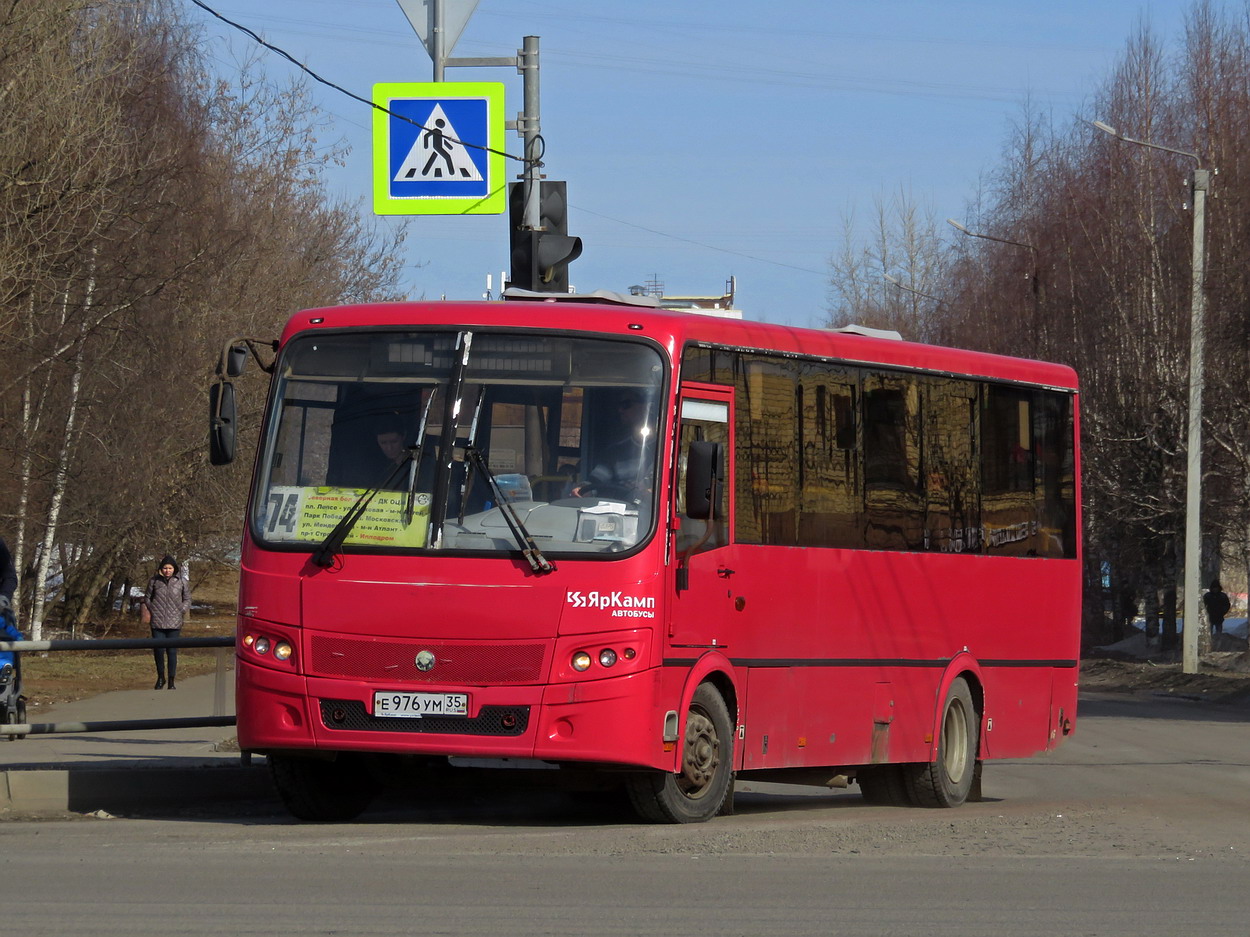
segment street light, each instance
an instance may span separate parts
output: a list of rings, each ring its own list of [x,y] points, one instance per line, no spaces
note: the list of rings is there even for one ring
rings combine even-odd
[[[927,322],[921,315],[917,304],[913,299],[910,303],[915,333],[912,340],[921,341],[929,341],[935,333],[932,325]],[[905,284],[889,274],[882,272],[883,279],[900,290],[935,303],[938,307],[948,305],[943,299]]]
[[[948,218],[946,222],[967,236],[989,240],[1007,244],[1023,248],[1029,250],[1032,254],[1036,262],[1037,251],[1035,247],[1029,244],[1012,240],[989,235],[972,231],[953,219]]]
[[[1198,638],[1201,629],[1199,601],[1201,564],[1200,529],[1201,473],[1201,427],[1205,331],[1205,290],[1204,277],[1205,203],[1210,181],[1210,171],[1201,167],[1201,159],[1197,154],[1125,136],[1102,121],[1089,121],[1094,127],[1122,141],[1183,156],[1196,162],[1191,177],[1193,200],[1193,220],[1191,282],[1191,295],[1186,494],[1184,546],[1183,667],[1184,673],[1197,673],[1199,669]]]
[[[941,305],[945,305],[945,301],[928,293],[913,288],[906,285],[887,273],[881,274],[885,280],[902,290],[932,301]]]
[[[1004,238],[989,235],[972,231],[953,219],[948,218],[946,222],[966,236],[983,239],[1018,247],[1030,251],[1033,263],[1032,282],[1031,287],[1033,295],[1033,349],[1039,349],[1038,334],[1042,325],[1041,311],[1042,297],[1042,292],[1038,251],[1033,245]]]

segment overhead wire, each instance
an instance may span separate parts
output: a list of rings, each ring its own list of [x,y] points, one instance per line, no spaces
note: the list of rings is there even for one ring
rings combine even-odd
[[[190,0],[190,2],[226,24],[250,37],[254,41],[263,47],[281,56],[318,82],[376,110],[428,132],[430,128],[417,121],[395,112],[372,101],[362,97],[323,77],[296,59],[284,50],[268,42],[255,32],[218,12],[201,0]],[[445,139],[467,148],[479,150],[519,162],[538,166],[542,165],[540,158],[519,157],[491,147],[458,139],[448,134],[442,134]]]
[[[719,247],[692,239],[679,236],[641,225],[623,220],[570,203],[569,207],[606,220],[663,237],[697,246],[705,249],[724,253],[758,262],[786,268],[802,272],[816,274],[823,277],[828,275],[828,271],[819,271],[809,268],[767,259],[739,251]]]
[[[209,6],[202,0],[190,0],[191,3],[233,28],[243,33],[263,47],[279,55],[318,82],[356,101],[424,130],[430,129],[422,124],[362,97],[323,77],[296,59],[286,51],[268,42],[252,30],[230,19]],[[763,258],[743,252],[719,247],[626,221],[570,203],[569,207],[618,224],[709,250],[728,254],[757,262],[826,277],[827,272]],[[447,139],[463,146],[501,155],[514,161],[541,166],[545,150],[545,140],[540,134],[535,140],[540,149],[538,155],[532,158],[518,157],[490,147],[471,143],[446,135]]]

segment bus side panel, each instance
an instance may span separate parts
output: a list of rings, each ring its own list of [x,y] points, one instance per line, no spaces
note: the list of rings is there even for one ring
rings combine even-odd
[[[1059,707],[1073,719],[1079,636],[1079,565],[1077,561],[870,551],[835,551],[738,545],[732,558],[734,595],[742,597],[741,611],[729,612],[727,652],[738,667],[748,669],[744,767],[787,767],[929,760],[942,699],[943,676],[958,655],[969,654],[982,672],[990,757],[1022,757],[1052,748]]]
[[[785,666],[769,668],[755,667],[747,671],[747,713],[742,770],[804,766],[857,764],[870,761],[872,745],[872,696],[858,692],[845,692],[846,688],[866,684],[876,678],[877,674],[841,669]]]

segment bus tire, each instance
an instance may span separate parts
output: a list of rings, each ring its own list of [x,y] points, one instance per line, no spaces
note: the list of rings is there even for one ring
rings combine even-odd
[[[886,806],[912,806],[914,802],[911,795],[903,766],[895,764],[873,766],[862,769],[857,773],[856,779],[865,801],[871,804]]]
[[[943,706],[936,760],[932,763],[916,764],[903,766],[910,792],[917,805],[928,807],[958,807],[968,799],[976,773],[980,721],[967,683],[961,676],[952,683]]]
[[[369,806],[377,792],[377,784],[367,767],[354,758],[341,755],[333,761],[271,753],[267,759],[278,794],[289,812],[298,819],[316,822],[340,822],[356,818]]]
[[[676,774],[665,772],[649,772],[631,776],[626,783],[631,803],[640,817],[651,822],[684,823],[704,822],[719,814],[731,790],[733,778],[733,724],[723,697],[711,684],[703,683],[696,689],[688,710],[682,750],[681,771]]]

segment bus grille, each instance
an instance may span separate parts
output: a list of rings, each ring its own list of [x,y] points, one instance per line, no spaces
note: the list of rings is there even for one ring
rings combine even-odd
[[[517,644],[477,645],[452,643],[376,641],[318,635],[314,635],[311,644],[311,674],[401,684],[474,685],[490,686],[511,685],[533,685],[541,682],[544,657],[544,644]],[[423,674],[415,665],[416,655],[423,650],[430,650],[438,661],[433,669]]]
[[[320,699],[320,708],[324,727],[334,730],[373,731],[489,736],[521,736],[526,731],[530,708],[526,706],[483,706],[475,718],[441,716],[416,718],[374,717],[360,701]]]

